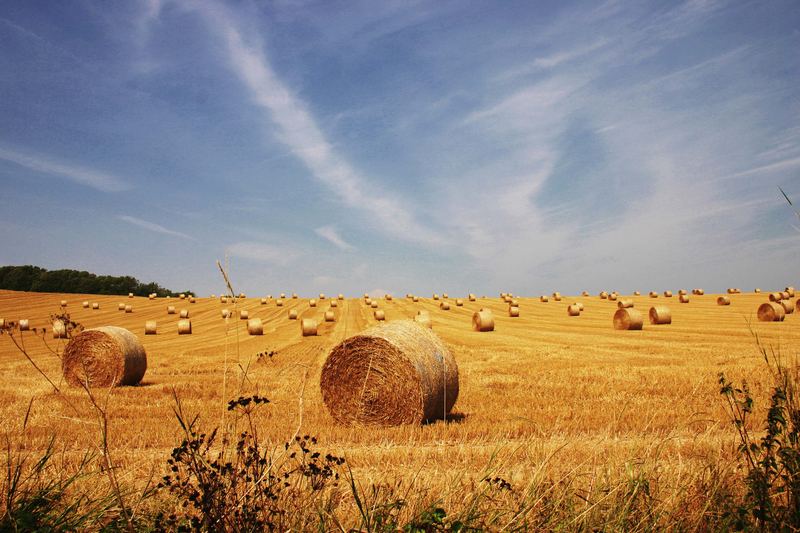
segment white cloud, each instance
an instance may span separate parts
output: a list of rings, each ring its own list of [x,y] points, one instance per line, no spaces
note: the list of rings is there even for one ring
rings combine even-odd
[[[8,161],[35,171],[66,178],[73,182],[105,192],[120,192],[132,188],[125,181],[113,175],[87,168],[66,163],[55,161],[44,156],[27,153],[23,153],[0,146],[0,159]]]
[[[235,243],[227,247],[227,253],[232,256],[281,266],[286,266],[298,258],[300,254],[294,249],[287,247],[248,241],[244,241]]]
[[[314,230],[316,234],[330,242],[342,250],[352,250],[354,247],[343,239],[339,234],[335,227],[329,225],[325,226],[319,227]]]
[[[197,239],[179,231],[172,230],[158,224],[127,215],[120,215],[116,217],[120,220],[147,230],[152,232],[159,233],[176,237],[197,242]]]

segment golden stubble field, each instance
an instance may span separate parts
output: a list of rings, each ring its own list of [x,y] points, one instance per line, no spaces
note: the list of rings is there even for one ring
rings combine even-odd
[[[148,369],[141,386],[114,389],[109,399],[110,443],[123,482],[136,484],[165,469],[165,461],[183,436],[174,416],[173,390],[187,413],[199,415],[200,426],[208,430],[223,423],[226,402],[243,394],[261,393],[272,401],[257,417],[261,439],[278,447],[297,431],[318,436],[321,448],[346,458],[359,483],[413,486],[434,494],[444,505],[459,506],[465,487],[475,487],[489,472],[518,486],[538,476],[556,480],[567,475],[591,485],[630,476],[632,470],[645,469],[659,481],[652,490],[672,495],[678,486],[701,481],[707,465],[735,468],[734,430],[725,415],[717,381],[720,371],[737,382],[746,378],[758,400],[756,420],[761,420],[770,381],[753,336],[787,356],[796,356],[800,330],[795,313],[781,323],[758,323],[754,313],[767,294],[734,294],[730,306],[717,306],[716,295],[693,296],[687,305],[666,297],[631,296],[644,315],[653,303],[670,306],[673,316],[672,325],[646,326],[640,331],[615,331],[611,322],[617,303],[590,297],[566,296],[559,302],[520,297],[520,318],[507,317],[507,305],[498,298],[481,298],[457,308],[452,294],[450,311],[442,311],[433,299],[379,301],[388,321],[411,318],[422,308],[430,311],[435,330],[454,352],[460,371],[460,393],[451,422],[390,428],[339,426],[327,414],[319,390],[320,369],[330,348],[374,323],[373,312],[360,298],[339,302],[333,324],[321,321],[330,299],[310,308],[308,299],[288,299],[282,308],[253,297],[238,302],[234,318],[223,320],[220,309],[235,307],[210,298],[189,300],[0,292],[0,319],[30,318],[32,327],[48,327],[47,343],[54,349],[63,349],[63,341],[51,340],[49,316],[60,311],[59,301],[66,298],[71,318],[88,327],[116,324],[138,334],[148,353]],[[85,393],[61,382],[60,362],[32,333],[24,333],[25,345],[37,363],[65,390],[65,397],[82,411],[77,416],[4,335],[0,339],[0,418],[3,432],[28,450],[43,449],[53,433],[63,462],[75,461],[100,438]],[[482,307],[494,310],[496,331],[482,334],[471,330],[471,314]],[[319,336],[302,338],[298,321],[286,318],[293,307],[302,316],[320,319]],[[189,310],[194,332],[189,336],[177,335],[178,314],[167,315],[167,305]],[[250,336],[238,313],[242,308],[265,322],[264,336]],[[578,300],[586,306],[580,317],[567,317],[566,306]],[[158,335],[144,336],[145,320],[158,320]],[[32,407],[24,436],[19,435],[29,403]],[[100,310],[82,309],[81,301],[99,302]],[[117,310],[118,303],[132,304],[133,314]],[[273,357],[256,354],[275,350]]]

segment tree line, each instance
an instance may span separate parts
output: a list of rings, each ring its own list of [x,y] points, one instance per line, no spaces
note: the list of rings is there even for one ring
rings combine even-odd
[[[22,266],[0,266],[0,289],[35,292],[81,293],[90,294],[115,295],[126,295],[130,293],[139,296],[147,296],[154,293],[160,296],[176,296],[180,294],[161,287],[156,282],[142,283],[133,276],[116,276],[98,275],[85,271],[80,271],[68,269],[50,270],[30,265]],[[183,291],[184,294],[194,294],[193,291]]]

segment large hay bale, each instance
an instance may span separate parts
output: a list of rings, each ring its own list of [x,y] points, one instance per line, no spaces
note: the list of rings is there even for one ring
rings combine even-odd
[[[125,305],[124,308],[124,312],[127,313],[132,313],[133,311],[132,306],[130,305]]]
[[[680,289],[678,290],[678,294],[679,296],[683,295],[687,295],[689,293],[684,289]]]
[[[156,335],[157,333],[157,322],[154,320],[149,320],[145,322],[145,335]]]
[[[794,298],[795,296],[795,288],[791,286],[789,286],[784,289],[784,290],[789,296],[790,298]]]
[[[760,321],[770,322],[777,321],[783,321],[785,317],[785,309],[781,304],[774,302],[765,302],[759,306],[757,313],[758,319]]]
[[[727,296],[719,296],[717,299],[717,304],[721,306],[726,306],[730,305],[731,301],[729,297]]]
[[[383,310],[379,309],[374,311],[373,315],[375,319],[376,320],[380,321],[384,321],[385,319],[385,313]]]
[[[52,325],[52,339],[62,339],[67,338],[66,326],[64,322],[60,320],[55,320]]]
[[[83,301],[82,303],[82,307],[85,308],[89,308],[90,304],[90,302],[88,301]]]
[[[317,336],[317,328],[318,326],[316,320],[308,318],[305,318],[300,321],[301,333],[303,337],[310,336]]]
[[[327,322],[334,322],[335,320],[335,315],[333,311],[329,310],[324,313],[324,320]]]
[[[290,309],[288,312],[288,317],[290,320],[294,320],[298,318],[298,311],[295,309]]]
[[[581,311],[578,305],[576,304],[572,304],[567,307],[567,312],[568,316],[579,316]]]
[[[188,309],[181,309],[179,313],[179,317],[182,319],[190,318],[189,317],[189,313]]]
[[[450,310],[450,304],[447,302],[442,301],[440,304],[440,309],[445,311]]]
[[[118,306],[118,310],[123,311],[125,310],[125,304],[123,303],[119,303]]]
[[[247,310],[240,310],[240,320],[248,320],[249,318],[249,311]]]
[[[320,384],[324,403],[333,418],[339,423],[348,424],[382,425],[419,424],[425,421],[446,418],[456,401],[459,390],[458,368],[455,359],[444,343],[429,329],[413,321],[405,320],[376,326],[343,341],[330,352],[322,370]]]
[[[555,290],[552,294],[553,299],[556,300],[561,297],[561,296],[560,292],[556,291]]]
[[[439,295],[434,293],[432,297],[433,297],[433,300],[439,300]]]
[[[309,302],[309,306],[312,307],[316,307],[317,305],[317,301],[314,299],[310,299]]]
[[[518,306],[512,306],[514,305],[510,306],[509,307],[508,311],[509,317],[519,317],[520,313],[520,310]]]
[[[254,336],[258,336],[263,335],[263,324],[261,318],[254,318],[248,320],[247,325],[247,330],[249,335]]]
[[[20,319],[18,322],[19,330],[22,331],[28,331],[30,330],[30,326],[29,319]]]
[[[772,302],[777,302],[781,300],[782,300],[783,296],[782,292],[771,292],[768,297],[769,301]]]
[[[372,304],[372,300],[369,298],[365,298],[364,301],[365,305],[370,306]]]
[[[634,307],[634,301],[631,299],[625,299],[623,298],[617,302],[617,307],[621,309],[622,308],[630,308]]]
[[[474,331],[483,332],[488,332],[493,331],[495,326],[492,312],[488,309],[481,308],[481,309],[473,314],[472,323]]]
[[[560,294],[553,297],[554,302],[555,301],[560,301],[562,300],[562,296]]]
[[[180,294],[179,295],[179,299],[184,300],[186,297],[187,296],[183,293],[182,293]]]
[[[780,306],[781,304],[784,308],[786,314],[792,314],[794,311],[794,306],[790,299],[785,299],[780,302]]]
[[[183,319],[178,321],[177,326],[179,336],[180,335],[188,335],[192,334],[192,327],[191,320],[187,319]]]
[[[614,329],[621,330],[641,330],[643,325],[643,317],[640,311],[634,308],[623,308],[616,311],[613,317],[613,323]]]
[[[175,306],[168,306],[167,311],[168,314],[174,314],[176,313],[176,309]]]
[[[682,294],[680,295],[679,296],[679,302],[682,303],[689,303],[690,301],[690,296],[689,298],[688,294]]]
[[[134,298],[134,294],[132,293],[128,293],[128,298]]]
[[[648,315],[650,323],[654,325],[662,325],[671,324],[672,320],[671,312],[669,308],[665,306],[654,306],[650,308]]]
[[[231,313],[229,309],[225,308],[221,310],[221,317],[224,319],[226,319],[230,317],[231,315]]]
[[[789,293],[787,291],[783,291],[782,293],[781,291],[781,299],[784,300],[789,299],[790,297]]]
[[[442,296],[443,299],[448,299],[449,297],[448,293],[443,293]]]
[[[62,369],[65,380],[72,386],[106,387],[138,384],[144,376],[147,366],[146,352],[136,335],[126,329],[113,326],[105,326],[85,330],[69,341],[65,348],[62,358]]]
[[[156,297],[156,295],[152,293],[148,295],[148,299],[150,300],[154,300]]]
[[[584,309],[584,304],[580,302],[576,302],[575,304],[572,304],[577,306],[580,312],[582,312]]]

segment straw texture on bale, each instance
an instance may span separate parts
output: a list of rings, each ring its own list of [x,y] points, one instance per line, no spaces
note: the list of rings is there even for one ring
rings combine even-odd
[[[580,314],[580,309],[578,305],[576,304],[572,304],[567,307],[567,312],[568,316],[579,316]]]
[[[783,321],[785,317],[785,309],[781,304],[773,302],[765,302],[759,306],[757,313],[759,321],[771,322],[776,321]]]
[[[315,319],[304,318],[300,322],[302,336],[317,336],[317,323]]]
[[[133,311],[132,306],[130,305],[125,305],[124,309],[125,313],[132,313]]]
[[[52,339],[60,339],[67,338],[66,326],[63,321],[59,320],[54,320],[52,327]]]
[[[473,330],[481,332],[488,332],[493,331],[495,326],[492,312],[488,309],[481,308],[480,310],[474,313],[472,318]]]
[[[192,329],[191,320],[187,319],[183,319],[178,321],[177,326],[179,335],[183,335],[192,334]]]
[[[665,297],[672,297],[673,295],[672,291],[667,290],[663,293]]]
[[[309,302],[309,306],[312,307],[316,307],[317,305],[317,301],[314,299],[310,299]]]
[[[85,308],[89,308],[90,303],[88,302],[90,301],[83,301],[82,303],[82,307]]]
[[[781,301],[780,304],[784,307],[786,315],[787,314],[792,314],[794,311],[794,307],[791,301],[787,299]]]
[[[249,319],[249,311],[245,310],[240,310],[240,320],[245,320]]]
[[[189,318],[189,313],[188,309],[181,309],[179,315],[179,317],[183,319],[188,318]]]
[[[682,303],[689,303],[690,299],[690,297],[686,294],[683,294],[679,295],[679,302]]]
[[[333,311],[327,310],[324,315],[324,320],[327,322],[331,322],[335,321],[335,315]]]
[[[168,314],[175,314],[176,310],[174,306],[168,306],[167,311]]]
[[[725,306],[730,305],[731,302],[729,297],[727,296],[719,296],[717,299],[717,304],[721,306]]]
[[[263,324],[261,318],[254,318],[248,320],[247,325],[248,334],[254,336],[263,335]]]
[[[622,299],[617,302],[618,309],[619,308],[630,308],[634,307],[634,301],[631,299]]]
[[[339,423],[350,424],[393,426],[403,424],[419,424],[425,421],[446,418],[457,400],[459,389],[458,367],[454,358],[444,343],[429,329],[413,321],[404,320],[376,326],[345,340],[331,351],[322,369],[320,385],[324,403],[333,418]]]
[[[288,317],[290,320],[294,320],[298,318],[298,312],[296,309],[292,309],[288,311]]]
[[[157,322],[153,320],[149,320],[145,322],[145,335],[156,335],[157,333]]]
[[[22,331],[28,331],[30,328],[29,320],[27,319],[20,319],[18,324],[19,326],[19,330]]]
[[[621,330],[641,330],[643,325],[643,317],[640,311],[634,308],[623,308],[616,311],[613,317],[613,323],[614,329]]]
[[[146,352],[136,335],[126,329],[113,326],[105,326],[85,330],[70,340],[65,348],[62,358],[62,369],[65,380],[72,386],[106,387],[138,384],[144,376],[147,366]]]
[[[444,302],[444,301],[440,303],[440,306],[441,310],[446,310],[444,311],[450,310],[450,305],[448,302]]]
[[[509,317],[519,317],[520,313],[519,307],[517,306],[510,306],[508,310]]]
[[[669,308],[665,306],[652,306],[649,311],[649,320],[651,324],[658,325],[662,325],[671,324],[672,320],[671,312]]]

